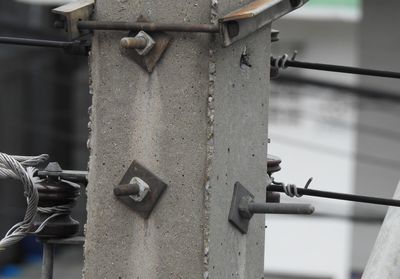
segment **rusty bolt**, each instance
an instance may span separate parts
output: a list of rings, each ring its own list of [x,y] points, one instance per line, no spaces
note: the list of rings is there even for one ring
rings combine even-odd
[[[145,48],[147,44],[147,40],[145,38],[141,37],[125,37],[123,38],[122,38],[120,43],[122,48],[130,49],[134,48],[135,49],[143,49]]]
[[[125,48],[130,49],[134,48],[139,55],[144,56],[148,54],[151,51],[155,44],[154,40],[150,35],[143,31],[141,31],[134,37],[126,37],[121,40],[121,47]]]

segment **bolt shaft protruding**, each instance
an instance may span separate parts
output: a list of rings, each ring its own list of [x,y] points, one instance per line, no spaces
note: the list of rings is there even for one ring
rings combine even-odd
[[[140,190],[140,186],[137,184],[123,184],[116,186],[114,189],[114,195],[117,196],[126,196],[135,195],[139,194]]]
[[[145,48],[147,44],[147,40],[145,38],[141,37],[125,37],[121,39],[120,44],[122,48],[131,49],[143,49]]]

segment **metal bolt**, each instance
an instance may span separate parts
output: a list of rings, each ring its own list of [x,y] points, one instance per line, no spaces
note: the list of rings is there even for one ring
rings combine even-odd
[[[121,184],[123,185],[119,185],[113,190],[115,196],[124,196],[137,195],[140,191],[140,186],[137,184]]]
[[[241,217],[247,219],[251,219],[253,215],[253,214],[250,210],[249,205],[254,202],[253,201],[252,197],[248,196],[245,196],[240,200],[238,208],[239,209],[239,213]]]
[[[142,37],[125,37],[121,39],[120,44],[122,48],[130,49],[134,48],[135,49],[143,49],[146,47],[147,43],[146,39]]]
[[[130,182],[129,184],[122,184],[115,187],[113,191],[114,191],[114,195],[118,197],[124,196],[128,196],[136,202],[141,202],[147,195],[150,190],[150,186],[144,181],[138,177],[133,177]]]
[[[253,202],[248,204],[249,212],[250,212],[254,214],[300,214],[309,215],[313,213],[315,209],[311,204],[288,203],[253,203]]]
[[[295,204],[287,203],[254,203],[252,196],[245,196],[240,200],[238,208],[239,209],[239,213],[243,218],[250,219],[252,218],[253,214],[304,214],[308,215],[313,213],[315,209],[312,205],[308,204],[304,204],[294,203]]]
[[[155,44],[154,40],[150,35],[143,31],[141,31],[134,37],[125,37],[121,39],[120,44],[122,48],[131,49],[135,49],[138,54],[142,56],[146,55],[151,51]]]
[[[249,223],[254,214],[312,214],[314,211],[314,207],[309,204],[303,204],[295,203],[297,204],[281,203],[259,203],[254,202],[254,197],[243,185],[238,182],[236,182],[234,186],[233,195],[230,209],[228,218],[229,222],[235,226],[239,230],[243,233],[247,233],[248,229]]]
[[[242,198],[239,204],[239,213],[242,218],[251,219],[254,214],[302,214],[309,215],[313,213],[315,209],[312,205],[308,204],[290,203],[257,203],[253,202],[253,199],[249,196],[247,196]]]

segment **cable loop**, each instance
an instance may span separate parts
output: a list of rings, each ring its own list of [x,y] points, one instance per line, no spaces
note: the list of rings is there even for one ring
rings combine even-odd
[[[38,208],[39,196],[37,188],[34,185],[42,181],[38,177],[34,177],[35,172],[38,171],[33,167],[47,161],[49,157],[46,153],[39,156],[12,156],[0,152],[0,179],[10,178],[20,180],[24,187],[24,195],[27,200],[27,207],[24,219],[13,226],[6,234],[4,238],[0,240],[0,251],[20,241],[28,234],[32,233],[33,224]]]
[[[297,197],[299,198],[303,196],[303,195],[300,194],[299,195],[297,186],[294,184],[287,184],[285,185],[284,183],[275,181],[273,177],[271,177],[272,183],[272,184],[280,186],[282,186],[285,194],[290,197]],[[304,189],[307,189],[311,183],[313,179],[312,177],[310,178],[309,178],[304,187]]]
[[[286,63],[289,58],[289,55],[287,54],[285,54],[278,58],[273,58],[272,61],[272,66],[281,69],[286,69],[287,67]]]
[[[272,66],[283,70],[284,69],[288,68],[287,61],[294,61],[298,53],[298,52],[296,49],[293,53],[291,58],[290,59],[288,54],[284,54],[280,57],[277,58],[271,57],[272,59],[271,58],[272,63],[271,64]]]

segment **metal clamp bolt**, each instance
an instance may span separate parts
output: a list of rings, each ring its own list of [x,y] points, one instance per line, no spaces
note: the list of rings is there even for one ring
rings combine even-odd
[[[128,196],[136,202],[141,202],[146,196],[150,190],[150,186],[145,182],[141,179],[137,177],[133,177],[130,182],[129,184],[123,184],[119,185],[115,188],[114,189],[114,195],[117,196]]]
[[[154,208],[165,191],[168,186],[162,180],[137,162],[133,161],[118,185],[114,187],[113,193],[116,198],[145,219],[149,218],[150,215]]]
[[[250,219],[252,218],[254,214],[304,214],[308,215],[314,213],[314,208],[311,204],[285,203],[258,203],[254,202],[254,197],[244,186],[237,182],[234,187],[234,191],[229,215],[229,222],[234,225],[237,229],[243,233],[247,233]]]
[[[136,49],[137,53],[142,56],[144,56],[148,54],[153,48],[155,44],[155,41],[150,35],[143,31],[141,31],[134,37],[125,37],[121,39],[120,44],[122,48],[128,49],[132,49],[132,48]]]

